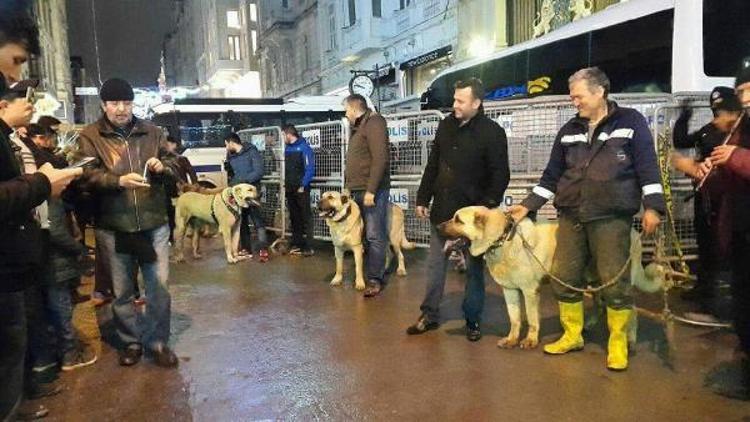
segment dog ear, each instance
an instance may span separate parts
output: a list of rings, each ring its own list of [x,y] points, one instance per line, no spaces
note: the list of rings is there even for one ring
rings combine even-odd
[[[241,185],[234,186],[231,192],[232,196],[238,196],[241,194],[242,190],[242,189]]]
[[[485,213],[481,211],[476,211],[474,217],[474,225],[479,229],[483,230],[485,227],[488,219],[488,215]]]
[[[349,201],[349,197],[348,194],[344,193],[340,196],[342,205],[347,203]]]

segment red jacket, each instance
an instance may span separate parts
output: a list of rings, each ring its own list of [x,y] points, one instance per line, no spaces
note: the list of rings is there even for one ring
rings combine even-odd
[[[731,239],[734,233],[750,233],[750,218],[747,218],[747,214],[750,209],[750,120],[746,115],[735,136],[728,143],[737,147],[724,167],[721,182],[723,189],[722,202],[719,213],[718,224],[718,231],[719,241],[722,252],[726,253],[730,251]]]

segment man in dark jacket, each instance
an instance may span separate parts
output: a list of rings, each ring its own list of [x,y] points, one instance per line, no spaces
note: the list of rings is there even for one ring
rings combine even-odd
[[[557,243],[552,265],[552,273],[570,285],[584,287],[584,270],[591,259],[595,265],[600,282],[606,283],[615,278],[629,259],[633,217],[640,209],[642,203],[645,210],[642,219],[644,234],[652,234],[660,222],[660,214],[665,212],[665,204],[653,141],[646,119],[635,110],[621,107],[607,99],[610,83],[606,75],[597,67],[581,69],[569,78],[570,96],[579,113],[561,128],[553,145],[549,162],[539,183],[522,203],[509,208],[514,220],[519,221],[553,197],[559,216]],[[604,290],[609,331],[607,367],[611,370],[626,370],[628,363],[627,327],[633,312],[632,288],[628,270],[613,286]],[[560,306],[560,320],[565,333],[559,340],[544,347],[545,353],[556,355],[582,349],[583,307],[582,294],[553,283]]]
[[[448,259],[444,251],[446,239],[436,229],[437,225],[452,218],[456,210],[467,206],[482,205],[492,208],[500,205],[510,178],[507,149],[507,139],[504,131],[497,123],[485,116],[482,107],[484,92],[481,81],[475,78],[459,82],[455,86],[453,113],[440,122],[418,192],[416,213],[419,218],[431,218],[431,234],[428,264],[428,281],[426,295],[420,308],[422,313],[416,323],[407,329],[407,334],[416,335],[439,327],[439,307],[443,295]],[[481,337],[480,325],[485,293],[483,256],[468,256],[467,261],[465,295],[462,307],[466,321],[466,333],[468,341],[478,341]]]
[[[347,148],[345,166],[345,185],[360,208],[365,228],[366,248],[366,268],[367,286],[364,292],[364,297],[373,297],[379,294],[383,286],[385,271],[386,250],[388,246],[387,235],[387,217],[390,185],[389,172],[389,142],[386,121],[381,115],[369,109],[365,98],[358,94],[352,94],[344,100],[345,114],[351,126],[351,134]]]
[[[172,202],[174,198],[179,196],[180,183],[189,185],[198,183],[197,175],[192,165],[188,159],[179,153],[180,141],[171,135],[166,137],[166,145],[160,154],[160,158],[166,166],[170,168],[174,176],[166,185],[166,206],[169,220],[170,232],[170,242],[174,242],[173,233],[175,226],[175,208]]]
[[[732,297],[732,314],[734,329],[739,339],[741,380],[738,386],[724,382],[709,386],[717,393],[734,399],[750,400],[750,221],[747,214],[750,207],[750,119],[746,113],[750,104],[750,67],[743,66],[737,76],[735,82],[736,92],[745,110],[736,129],[726,144],[718,146],[713,150],[710,157],[701,166],[698,177],[710,179],[720,177],[723,201],[718,215],[719,227],[719,252],[729,257],[732,273],[731,291]],[[719,174],[716,170],[723,170],[724,174]]]
[[[24,290],[32,281],[34,268],[40,264],[40,225],[33,217],[32,210],[52,195],[58,195],[81,170],[56,170],[49,166],[43,166],[36,174],[23,174],[17,155],[10,138],[14,129],[28,125],[33,113],[33,106],[22,99],[11,101],[3,98],[0,102],[0,222],[0,303],[0,386],[0,420],[13,420],[23,392],[24,360],[26,349],[26,331]],[[26,13],[0,6],[0,96],[5,97],[9,90],[8,85],[19,81],[23,65],[29,58],[30,54],[40,54],[38,31],[34,19]]]
[[[310,187],[315,171],[315,163],[313,150],[304,138],[300,136],[295,126],[288,124],[283,127],[286,145],[285,150],[285,183],[286,195],[292,228],[292,242],[289,254],[294,255],[310,256],[314,253],[311,247],[313,239],[313,225],[310,198]]]
[[[84,181],[97,195],[95,218],[97,241],[103,242],[104,251],[108,252],[115,298],[112,305],[116,335],[120,341],[119,364],[129,366],[139,363],[144,349],[152,355],[157,365],[174,368],[179,364],[176,356],[168,346],[170,335],[171,297],[168,289],[169,267],[169,229],[165,203],[164,179],[172,174],[157,157],[164,142],[163,131],[151,123],[134,117],[132,112],[134,94],[130,84],[121,79],[108,79],[102,86],[100,92],[103,115],[98,121],[83,128],[79,139],[80,156],[97,158],[98,166],[84,172]],[[133,304],[138,268],[142,271],[148,303],[143,320],[146,330],[142,330]]]
[[[244,144],[237,133],[231,133],[225,140],[227,152],[227,164],[231,171],[231,177],[228,184],[232,186],[242,183],[254,185],[260,194],[261,182],[264,172],[264,165],[263,156],[256,146],[250,143]],[[253,206],[242,209],[242,221],[240,232],[241,255],[252,257],[252,245],[249,225],[251,221],[255,227],[258,239],[259,261],[263,263],[268,261],[269,257],[267,249],[267,236],[264,219],[260,207]]]
[[[701,189],[697,191],[693,199],[694,205],[694,227],[696,234],[699,258],[696,284],[693,289],[684,293],[681,297],[698,302],[702,312],[713,313],[712,300],[715,295],[716,279],[720,272],[728,267],[727,261],[719,251],[716,228],[718,224],[719,207],[722,200],[722,190],[718,183],[720,178],[712,178],[707,181]],[[714,116],[711,122],[692,133],[688,133],[688,126],[692,113],[692,108],[687,108],[681,113],[674,126],[673,133],[673,143],[675,148],[696,148],[697,154],[695,160],[687,158],[689,167],[696,167],[696,162],[701,162],[708,158],[716,146],[720,145],[740,115],[742,108],[733,88],[720,86],[713,89],[709,97],[710,106]],[[685,159],[674,158],[673,164]],[[690,173],[690,169],[683,169]]]

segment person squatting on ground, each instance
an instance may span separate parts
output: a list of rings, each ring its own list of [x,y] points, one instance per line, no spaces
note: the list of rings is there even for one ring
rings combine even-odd
[[[457,210],[466,206],[483,205],[492,208],[499,206],[510,179],[506,133],[498,124],[484,114],[482,103],[484,92],[482,82],[475,78],[455,83],[453,112],[439,123],[432,148],[418,189],[416,214],[419,218],[430,218],[431,230],[428,263],[428,279],[425,297],[420,307],[422,314],[414,325],[408,327],[407,334],[414,335],[438,328],[440,321],[439,309],[444,291],[448,258],[444,250],[446,239],[436,228],[438,224],[451,219]],[[466,335],[469,341],[478,341],[481,337],[480,323],[485,299],[484,257],[467,254],[466,263],[466,279],[463,310],[466,321]]]
[[[660,214],[665,213],[665,204],[652,136],[645,118],[635,110],[619,106],[608,98],[610,82],[606,74],[596,67],[580,69],[569,78],[570,97],[578,113],[561,128],[553,144],[550,159],[539,183],[521,204],[510,207],[513,218],[518,222],[531,211],[536,211],[553,198],[560,219],[551,273],[567,283],[579,287],[585,287],[584,270],[591,261],[596,268],[596,274],[601,283],[610,282],[629,260],[633,215],[639,212],[642,202],[644,210],[642,221],[644,234],[653,234],[660,222]],[[607,320],[609,331],[607,369],[624,371],[628,365],[627,327],[633,312],[633,299],[629,271],[625,272],[616,283],[602,292],[607,308]],[[560,339],[544,346],[545,353],[555,355],[583,349],[584,343],[582,335],[584,313],[582,294],[553,283],[560,308],[560,321],[564,331]]]
[[[125,367],[139,363],[145,348],[159,366],[174,367],[178,365],[177,358],[168,345],[170,334],[171,298],[168,288],[169,272],[169,230],[167,213],[165,207],[165,178],[173,177],[157,156],[165,141],[164,133],[150,122],[134,117],[133,104],[134,93],[129,83],[121,79],[108,79],[102,86],[100,92],[103,114],[98,121],[84,127],[80,135],[78,156],[93,157],[99,162],[96,167],[86,170],[83,178],[87,186],[95,191],[97,198],[95,213],[97,240],[108,254],[114,293],[112,308],[116,335],[119,342],[119,363]],[[138,269],[142,272],[148,302],[141,327],[133,304]]]
[[[292,241],[289,253],[292,255],[313,256],[312,244],[313,240],[313,224],[310,197],[310,185],[315,174],[315,159],[313,151],[305,138],[300,136],[295,126],[288,124],[282,128],[285,139],[285,190],[292,228]]]
[[[243,144],[237,133],[230,133],[225,140],[227,154],[225,166],[230,177],[229,186],[245,183],[253,185],[260,192],[260,183],[264,173],[264,163],[263,156],[256,146],[251,143]],[[259,261],[263,263],[269,260],[267,248],[268,239],[261,208],[256,206],[251,206],[246,208],[242,208],[241,215],[240,242],[241,249],[240,256],[252,257],[252,238],[249,225],[251,221],[257,233]]]
[[[352,94],[344,99],[345,114],[351,126],[351,133],[348,143],[345,161],[345,188],[349,190],[352,197],[360,208],[365,228],[366,252],[366,286],[364,297],[373,297],[378,295],[384,286],[386,255],[388,244],[387,214],[389,205],[390,173],[389,163],[390,159],[389,141],[386,121],[382,116],[368,107],[366,99],[358,94]]]

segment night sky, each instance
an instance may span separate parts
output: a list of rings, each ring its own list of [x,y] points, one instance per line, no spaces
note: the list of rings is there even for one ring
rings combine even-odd
[[[70,56],[82,56],[88,74],[95,82],[97,78],[93,30],[92,1],[95,5],[97,18],[96,22],[102,81],[112,77],[121,77],[130,81],[133,86],[143,87],[156,86],[160,67],[159,61],[164,34],[172,30],[171,11],[176,0],[67,0]]]

